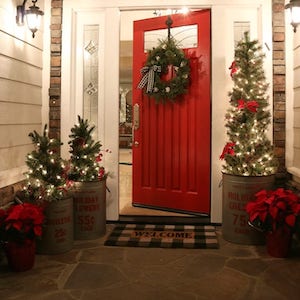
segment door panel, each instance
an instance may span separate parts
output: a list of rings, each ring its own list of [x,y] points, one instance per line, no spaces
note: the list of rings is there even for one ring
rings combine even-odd
[[[198,41],[196,47],[182,49],[190,60],[191,74],[191,83],[187,94],[174,103],[157,104],[140,90],[137,86],[141,78],[140,71],[146,60],[147,54],[144,50],[144,32],[152,30],[166,28],[166,17],[153,18],[134,22],[133,77],[133,104],[139,104],[139,128],[134,131],[133,160],[133,205],[137,205],[186,212],[210,214],[210,144],[210,126],[211,122],[210,101],[210,70],[211,66],[210,49],[210,10],[197,11],[186,15],[172,15],[173,27],[197,24]]]

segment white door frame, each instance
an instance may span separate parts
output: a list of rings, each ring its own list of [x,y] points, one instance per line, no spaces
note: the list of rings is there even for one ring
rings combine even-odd
[[[63,143],[62,150],[63,159],[69,157],[68,148],[68,141],[71,127],[77,122],[77,115],[82,116],[83,110],[83,68],[83,47],[79,47],[83,44],[83,26],[87,24],[98,24],[100,29],[99,44],[99,52],[100,62],[98,94],[99,92],[98,121],[99,128],[98,135],[103,149],[109,149],[113,152],[104,158],[104,164],[110,175],[107,182],[110,193],[107,193],[107,220],[116,220],[119,218],[118,203],[118,164],[114,163],[118,160],[118,138],[119,108],[119,78],[118,80],[119,68],[118,60],[119,52],[119,28],[113,22],[119,18],[119,10],[108,8],[104,9],[100,8],[87,9],[80,7],[77,9],[73,9],[73,5],[68,6],[68,1],[64,1],[63,31],[62,66],[61,115],[61,139]],[[110,59],[107,57],[115,57],[116,59]],[[66,23],[72,25],[64,26]]]
[[[105,166],[111,173],[113,177],[107,179],[110,190],[107,201],[107,220],[119,220],[119,174],[118,170],[119,132],[119,67],[120,11],[125,10],[157,9],[162,8],[181,8],[174,0],[145,0],[142,7],[139,0],[132,0],[130,4],[126,4],[121,0],[87,0],[83,1],[77,0],[63,0],[63,6],[62,69],[61,120],[61,135],[63,144],[62,155],[68,158],[68,136],[71,128],[76,120],[77,114],[80,114],[81,97],[80,88],[80,77],[77,73],[78,59],[78,39],[76,32],[81,15],[94,15],[98,13],[104,22],[104,42],[103,91],[103,99],[101,115],[103,116],[102,125],[99,134],[101,141],[105,148],[109,148],[112,152],[105,162]],[[269,93],[272,107],[272,0],[190,0],[185,2],[186,6],[194,8],[211,8],[212,17],[212,93],[212,138],[211,193],[211,222],[222,223],[222,189],[220,185],[221,179],[221,163],[219,156],[223,148],[226,137],[224,126],[224,117],[228,102],[228,92],[231,88],[232,83],[228,74],[228,67],[232,62],[234,53],[233,34],[233,22],[246,19],[248,14],[251,21],[256,23],[255,32],[251,33],[251,38],[258,38],[266,51],[265,69],[267,80],[271,84]]]

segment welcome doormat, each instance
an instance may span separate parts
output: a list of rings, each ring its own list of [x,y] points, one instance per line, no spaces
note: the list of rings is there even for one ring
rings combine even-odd
[[[103,245],[110,246],[144,247],[171,248],[186,248],[193,249],[197,248],[208,249],[215,249],[219,248],[218,240],[216,234],[214,226],[208,225],[168,225],[146,224],[120,224],[115,226],[112,232]]]

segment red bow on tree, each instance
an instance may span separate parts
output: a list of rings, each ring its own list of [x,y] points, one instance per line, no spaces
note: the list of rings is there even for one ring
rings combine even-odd
[[[231,78],[235,72],[236,74],[237,70],[236,63],[234,60],[229,68],[231,70],[230,73]]]
[[[259,105],[256,100],[251,101],[247,101],[247,103],[245,100],[241,99],[239,100],[238,101],[238,109],[242,109],[246,108],[250,111],[254,113],[258,112],[257,111],[257,107],[258,109]]]
[[[235,155],[234,149],[233,148],[235,145],[236,144],[232,142],[228,142],[223,149],[223,151],[221,155],[220,154],[220,159],[224,159],[226,154],[228,154],[232,156]]]

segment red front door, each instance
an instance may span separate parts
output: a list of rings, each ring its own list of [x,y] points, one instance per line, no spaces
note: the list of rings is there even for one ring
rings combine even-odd
[[[133,102],[136,119],[139,109],[139,127],[134,131],[133,154],[133,205],[157,208],[175,211],[210,214],[210,169],[211,137],[210,133],[211,117],[210,95],[211,91],[210,10],[204,10],[183,15],[179,14],[170,16],[173,21],[172,28],[189,25],[197,25],[197,44],[192,48],[183,49],[190,61],[191,77],[188,93],[175,103],[156,104],[154,99],[149,98],[142,90],[137,88],[141,79],[140,70],[144,65],[147,57],[144,47],[144,32],[166,28],[166,17],[158,17],[134,22],[133,71]]]

